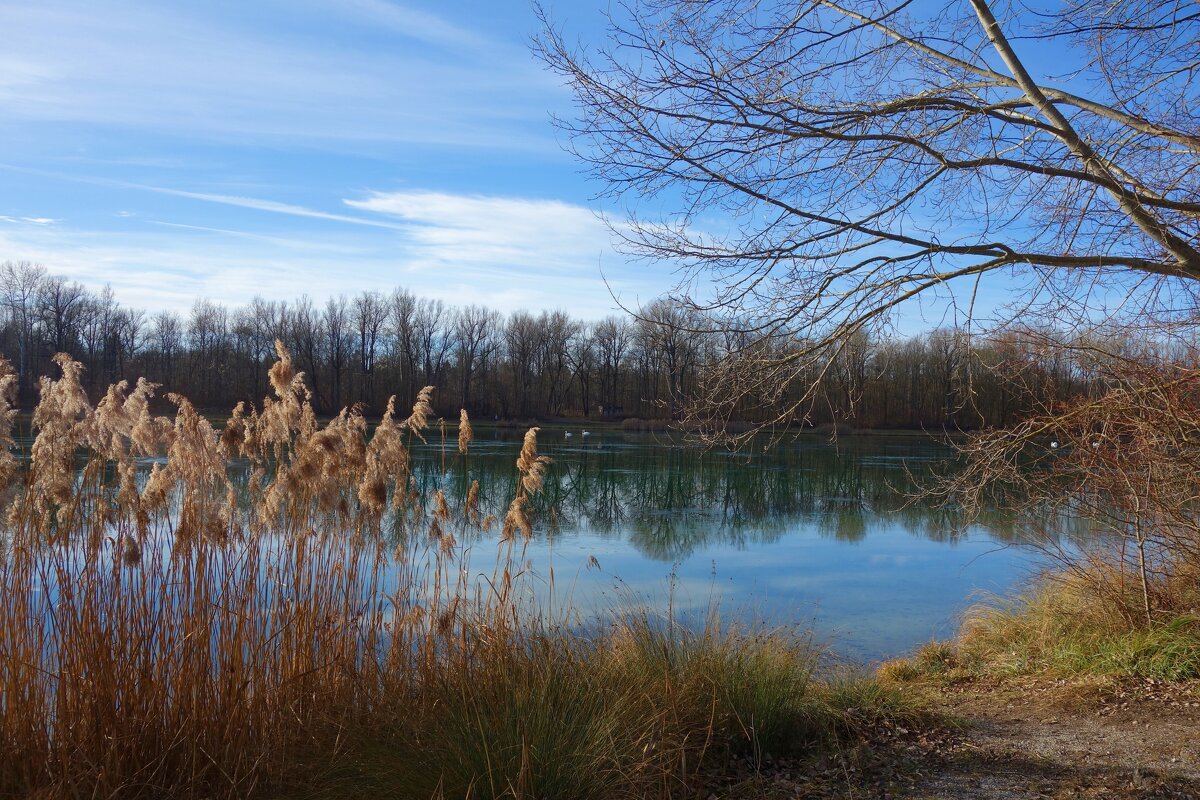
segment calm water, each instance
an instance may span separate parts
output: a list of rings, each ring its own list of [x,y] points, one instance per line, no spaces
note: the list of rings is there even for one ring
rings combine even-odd
[[[599,431],[584,439],[578,429],[543,428],[538,449],[554,458],[535,518],[536,535],[527,552],[536,573],[554,577],[555,596],[597,613],[631,602],[673,607],[677,614],[701,613],[716,602],[723,617],[753,616],[777,624],[802,624],[847,657],[869,661],[901,654],[933,638],[952,634],[961,611],[982,593],[1004,593],[1018,585],[1040,566],[1032,532],[1000,514],[985,515],[966,527],[951,513],[909,500],[913,482],[948,464],[949,449],[923,436],[845,436],[836,445],[818,437],[805,437],[753,455],[681,447],[654,435]],[[513,490],[520,431],[478,430],[466,462],[434,445],[414,450],[417,476],[427,489],[440,484],[451,498],[460,497],[471,479],[480,479],[483,500],[499,515]],[[498,534],[495,528],[473,543],[475,564],[490,560]],[[1038,536],[1063,533],[1036,524]],[[587,568],[592,557],[601,568]]]
[[[913,499],[917,484],[952,466],[951,449],[924,435],[845,436],[836,443],[811,434],[749,454],[682,446],[663,435],[596,430],[586,439],[579,428],[545,427],[539,436],[539,452],[553,457],[544,488],[532,504],[535,534],[525,550],[538,599],[600,615],[631,605],[668,610],[685,620],[717,608],[724,620],[743,619],[810,629],[842,657],[869,662],[902,654],[925,642],[953,634],[963,610],[986,594],[1004,594],[1019,586],[1046,562],[1039,546],[1054,538],[1088,536],[1081,522],[1066,519],[1021,522],[993,510],[967,525],[953,513]],[[442,487],[453,507],[459,507],[472,479],[480,482],[481,511],[501,517],[516,488],[515,462],[524,430],[478,428],[467,458],[458,455],[452,440],[440,445],[435,428],[427,444],[412,447],[413,471],[423,498]],[[499,523],[488,531],[470,531],[470,565],[476,574],[491,574],[500,537]],[[236,483],[247,478],[246,466],[230,467]]]

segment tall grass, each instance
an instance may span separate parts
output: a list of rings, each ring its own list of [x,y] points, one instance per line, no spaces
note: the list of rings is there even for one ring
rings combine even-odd
[[[152,416],[153,384],[116,385],[93,407],[80,385],[80,365],[60,355],[61,378],[43,379],[28,467],[22,470],[12,451],[13,375],[0,367],[0,478],[4,482],[5,523],[0,560],[0,796],[145,798],[168,797],[335,796],[590,798],[692,793],[715,763],[728,755],[803,752],[867,724],[872,713],[905,713],[902,706],[866,684],[851,687],[818,681],[813,650],[793,637],[713,627],[694,633],[639,617],[617,619],[582,632],[542,613],[527,600],[523,548],[534,527],[530,498],[539,491],[548,460],[537,452],[537,429],[527,433],[516,467],[514,494],[499,526],[496,564],[485,580],[474,579],[461,540],[495,521],[481,512],[476,484],[461,496],[419,495],[410,477],[409,449],[427,435],[432,388],[422,390],[409,416],[398,418],[393,401],[370,437],[366,420],[352,408],[321,426],[287,352],[269,371],[273,393],[258,408],[239,405],[219,431],[176,394],[174,418]],[[251,478],[243,488],[229,478],[232,458],[248,466]],[[470,424],[463,412],[457,446],[464,455],[470,447]]]
[[[956,659],[974,671],[1000,675],[1045,672],[1066,676],[1085,674],[1118,677],[1147,677],[1168,680],[1200,678],[1200,618],[1195,610],[1162,615],[1150,626],[1132,625],[1126,609],[1136,606],[1140,588],[1130,582],[1125,599],[1096,592],[1095,580],[1087,580],[1087,572],[1049,575],[1023,595],[1007,600],[978,605],[969,612],[956,643]],[[1102,582],[1106,586],[1116,585],[1115,579],[1107,575]],[[1174,589],[1176,599],[1185,593],[1185,588]],[[1189,580],[1186,592],[1193,588]]]
[[[1004,678],[1017,675],[1046,674],[1061,677],[1153,678],[1161,680],[1187,680],[1200,678],[1200,614],[1195,605],[1195,583],[1191,577],[1156,584],[1156,593],[1169,599],[1174,611],[1161,613],[1150,625],[1140,624],[1135,612],[1141,602],[1142,588],[1136,581],[1126,581],[1122,592],[1119,568],[1097,561],[1085,569],[1045,574],[1022,594],[980,602],[968,610],[955,640],[927,645],[911,658],[886,664],[881,672],[891,678],[948,677],[982,675]]]

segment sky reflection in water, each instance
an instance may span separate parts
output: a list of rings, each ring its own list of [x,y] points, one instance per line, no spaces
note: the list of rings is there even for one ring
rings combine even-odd
[[[848,436],[835,443],[810,435],[751,456],[679,447],[658,436],[594,431],[589,438],[548,427],[539,436],[540,451],[555,458],[537,508],[536,535],[527,552],[535,572],[544,578],[553,564],[556,597],[598,614],[629,602],[645,602],[683,614],[701,613],[716,601],[725,619],[749,615],[769,623],[810,626],[846,658],[869,661],[901,654],[932,638],[951,635],[960,612],[983,592],[1006,593],[1035,571],[1041,561],[1033,537],[1080,533],[1047,524],[1023,525],[1000,513],[987,513],[967,527],[953,513],[908,500],[914,480],[946,466],[950,450],[922,436]],[[514,466],[521,431],[479,430],[466,463],[450,452],[443,457],[436,443],[414,450],[416,475],[426,489],[441,484],[453,502],[477,478],[489,510],[501,516],[515,484]],[[493,561],[499,526],[473,543],[473,569],[487,569]],[[586,569],[592,556],[602,569]]]

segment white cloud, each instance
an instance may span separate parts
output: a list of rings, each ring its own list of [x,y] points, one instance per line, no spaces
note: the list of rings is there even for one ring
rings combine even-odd
[[[333,214],[266,200],[188,192],[171,192],[184,197],[331,221],[319,229],[289,225],[240,231],[236,224],[206,225],[164,219],[150,220],[129,230],[93,231],[66,227],[12,226],[0,230],[1,258],[41,261],[48,269],[93,286],[111,283],[122,301],[143,308],[187,310],[198,296],[236,305],[257,294],[274,299],[292,299],[305,292],[315,299],[370,290],[387,291],[399,285],[452,305],[481,304],[504,312],[561,308],[583,318],[597,318],[617,310],[610,291],[633,305],[666,289],[666,279],[643,269],[631,270],[609,247],[609,232],[603,223],[584,207],[558,201],[422,192],[377,193],[344,203],[350,208],[381,216],[378,220]]]
[[[388,289],[398,285],[454,304],[481,303],[499,310],[565,308],[582,317],[599,317],[615,309],[600,268],[623,299],[633,304],[662,290],[651,273],[630,270],[611,248],[607,228],[586,207],[558,201],[428,191],[350,195],[354,186],[405,185],[402,181],[503,193],[515,178],[522,187],[562,185],[544,157],[567,160],[554,139],[546,112],[569,93],[530,56],[518,10],[485,8],[473,13],[446,6],[433,12],[391,0],[258,0],[254,3],[220,3],[54,0],[32,3],[0,2],[0,143],[17,163],[0,165],[37,192],[14,191],[0,221],[0,259],[30,259],[91,286],[110,282],[124,302],[149,309],[187,309],[198,296],[236,305],[256,294],[282,299]],[[53,206],[12,205],[25,198],[54,197]]]
[[[469,266],[532,273],[596,271],[602,257],[614,258],[610,245],[610,231],[588,208],[559,201],[442,193],[429,191],[403,191],[387,193],[377,192],[361,200],[344,200],[348,207],[393,217],[407,224],[407,250],[412,263],[430,268]]]

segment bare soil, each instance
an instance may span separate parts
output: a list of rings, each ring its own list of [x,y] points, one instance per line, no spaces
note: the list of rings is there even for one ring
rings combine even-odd
[[[1007,798],[1200,798],[1200,684],[1165,684],[1157,682],[1113,683],[1029,679],[995,683],[973,682],[932,688],[934,705],[965,722],[960,735],[940,748],[931,748],[928,758],[943,765],[912,785],[908,797],[997,799]]]
[[[1028,798],[1129,800],[1136,798],[1200,798],[1200,683],[1181,684],[1015,679],[1003,681],[970,681],[912,686],[948,724],[920,730],[895,729],[883,732],[879,739],[841,752],[821,762],[803,764],[767,763],[752,779],[738,783],[725,797],[859,798],[1001,800]]]

